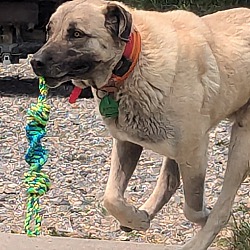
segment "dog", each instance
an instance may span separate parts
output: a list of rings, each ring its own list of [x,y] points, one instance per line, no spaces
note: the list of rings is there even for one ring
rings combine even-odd
[[[119,2],[98,0],[76,0],[62,4],[51,17],[47,27],[47,41],[33,57],[31,63],[35,73],[39,76],[44,76],[49,87],[53,88],[68,80],[72,80],[76,86],[83,88],[91,86],[100,113],[114,140],[112,151],[111,167],[104,197],[104,206],[120,223],[122,230],[148,230],[151,221],[160,209],[167,203],[178,187],[182,176],[185,199],[184,212],[187,219],[202,226],[201,230],[188,242],[181,246],[181,250],[205,250],[210,246],[216,236],[229,220],[230,212],[237,190],[250,171],[250,110],[249,106],[250,88],[250,9],[238,8],[219,12],[201,17],[184,10],[171,11],[163,13],[133,9]],[[206,156],[209,131],[226,117],[233,121],[227,168],[221,193],[212,210],[207,209],[204,196],[204,185],[207,162]],[[147,201],[138,209],[124,201],[125,190],[143,149],[150,149],[164,156],[162,167],[155,189]]]

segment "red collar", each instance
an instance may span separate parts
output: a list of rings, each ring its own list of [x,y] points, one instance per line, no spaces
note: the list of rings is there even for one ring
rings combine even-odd
[[[125,73],[120,76],[117,75],[113,73],[107,84],[103,86],[100,90],[105,91],[109,93],[112,93],[116,92],[123,83],[128,77],[131,72],[133,71],[135,66],[138,61],[141,50],[141,38],[139,32],[135,30],[131,35],[130,34],[129,40],[126,45],[123,54],[123,56],[126,60],[131,62],[128,68]],[[74,103],[77,99],[81,93],[82,89],[76,86],[75,86],[70,96],[69,101],[70,103]],[[118,64],[123,63],[120,60]]]

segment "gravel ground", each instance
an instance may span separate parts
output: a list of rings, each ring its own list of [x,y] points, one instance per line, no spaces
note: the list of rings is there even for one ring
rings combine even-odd
[[[48,132],[44,142],[50,153],[50,157],[44,169],[49,175],[53,185],[50,191],[41,198],[41,202],[43,217],[42,226],[43,234],[77,237],[118,240],[127,240],[139,242],[148,242],[172,244],[179,244],[193,236],[199,228],[185,219],[182,209],[184,199],[182,185],[168,204],[163,208],[152,222],[150,229],[146,233],[136,232],[127,233],[119,231],[119,226],[115,219],[107,213],[102,204],[102,199],[110,167],[111,138],[95,109],[94,101],[90,99],[83,99],[72,105],[68,103],[68,98],[54,97],[50,99],[52,107],[51,117],[48,127]],[[23,227],[26,195],[24,186],[22,181],[24,173],[29,169],[24,160],[24,155],[28,145],[26,140],[24,128],[26,123],[25,115],[27,109],[32,102],[36,102],[36,98],[28,96],[0,96],[0,211],[0,231],[23,233]],[[213,206],[221,190],[228,150],[230,126],[229,121],[223,121],[211,133],[209,151],[209,165],[206,182],[206,193],[208,205]],[[161,165],[161,156],[149,151],[144,151],[137,169],[132,178],[126,193],[127,200],[137,206],[141,205],[151,193],[156,181]],[[0,76],[9,75],[20,78],[29,78],[33,76],[29,66],[28,60],[23,60],[20,65],[11,65],[6,68],[0,67]],[[234,209],[241,203],[250,209],[249,191],[250,177],[242,185],[236,198]],[[225,229],[220,234],[216,241],[231,234],[229,230]]]

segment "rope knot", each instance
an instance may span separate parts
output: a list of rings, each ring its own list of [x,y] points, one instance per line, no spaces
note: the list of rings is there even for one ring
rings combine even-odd
[[[49,189],[51,185],[50,182],[49,178],[47,174],[34,171],[29,171],[29,172],[24,174],[25,178],[25,183],[27,187],[27,193],[32,195],[34,194],[40,196],[44,195]]]
[[[31,104],[31,106],[29,110],[27,111],[28,117],[28,121],[36,121],[38,125],[42,124],[40,125],[46,126],[47,122],[49,119],[50,107],[51,109],[50,105],[47,104],[43,102],[41,102],[37,101],[39,102],[35,105],[36,104]]]

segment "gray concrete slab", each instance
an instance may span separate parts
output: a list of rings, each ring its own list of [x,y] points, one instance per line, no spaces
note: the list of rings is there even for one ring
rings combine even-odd
[[[167,246],[151,244],[126,242],[114,241],[95,240],[74,238],[60,237],[41,236],[37,237],[29,237],[25,235],[11,234],[4,233],[0,233],[0,250],[164,250],[176,250],[179,248],[172,246],[167,247]],[[210,250],[216,250],[215,248]]]
[[[29,237],[25,235],[9,234],[0,233],[0,250],[79,250],[133,250],[148,250],[146,249],[155,250],[162,250],[164,246],[156,245],[142,244],[138,244],[127,242],[97,240],[81,239],[77,238],[57,237],[42,236],[36,237]],[[173,248],[169,248],[172,250]]]

